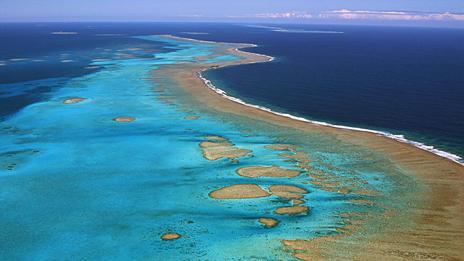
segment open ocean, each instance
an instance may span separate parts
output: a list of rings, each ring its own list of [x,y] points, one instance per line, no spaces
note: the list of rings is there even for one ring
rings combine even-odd
[[[213,24],[34,23],[26,24],[0,24],[0,214],[0,260],[48,260],[63,257],[70,259],[113,259],[213,260],[290,259],[289,253],[282,248],[281,239],[307,239],[343,233],[338,229],[346,223],[341,213],[363,212],[378,216],[389,208],[404,213],[415,192],[422,189],[406,171],[380,153],[336,139],[329,135],[305,133],[214,111],[200,104],[191,103],[190,97],[163,69],[201,63],[206,66],[223,61],[236,61],[237,57],[217,52],[216,44],[159,37],[163,34],[217,41],[255,43],[260,46],[251,50],[276,57],[273,62],[239,66],[210,71],[205,75],[221,88],[245,101],[311,119],[400,133],[451,152],[463,154],[463,101],[462,48],[463,31],[455,30],[332,26],[280,27]],[[294,204],[290,199],[273,194],[267,197],[235,200],[212,199],[209,193],[230,185],[247,184],[251,182],[268,191],[272,185],[296,186],[311,192],[301,195],[302,204],[311,208],[307,215],[278,215],[276,209]],[[236,159],[207,160],[199,145],[213,134],[250,153]],[[237,175],[237,169],[251,166],[276,166],[301,173],[295,177],[270,177],[250,178]],[[266,146],[284,142],[299,145],[288,156]],[[281,221],[275,228],[267,229],[257,222],[259,217],[271,217]],[[182,238],[171,242],[162,241],[159,236],[169,232],[181,233]],[[114,117],[134,116],[135,122],[116,122]],[[373,220],[365,231],[377,231],[382,224]],[[71,97],[86,98],[77,104],[64,104]]]
[[[239,33],[232,29],[222,32],[215,32],[207,36],[198,36],[205,40],[252,42],[260,46],[248,50],[277,57],[272,63],[231,67],[208,71],[205,75],[218,87],[225,90],[232,96],[237,96],[248,102],[309,119],[342,125],[384,131],[398,135],[403,135],[408,139],[420,142],[460,156],[464,155],[464,29],[444,29],[364,26],[308,26],[275,25],[271,26],[241,28]]]
[[[58,52],[68,50],[80,51],[109,45],[108,38],[115,44],[128,45],[134,40],[122,39],[117,35],[171,34],[198,39],[217,41],[254,43],[259,46],[249,50],[277,57],[272,63],[238,66],[209,71],[205,74],[218,87],[248,102],[309,119],[336,124],[384,131],[414,140],[460,156],[464,156],[464,55],[464,29],[444,29],[366,26],[277,25],[178,24],[1,24],[0,83],[12,83],[16,81],[34,80],[83,74],[89,72],[84,68],[92,57],[82,57],[71,63],[65,63]],[[40,88],[34,88],[33,83],[25,90],[10,90],[4,87],[0,90],[0,117],[5,116],[37,100],[53,87],[53,83],[42,84]],[[47,62],[28,63],[8,60],[41,55],[50,56]],[[52,29],[79,31],[79,37],[47,34]],[[95,36],[99,30],[104,34],[116,34],[108,37]],[[26,66],[27,70],[16,70],[19,65]],[[10,92],[20,92],[16,96]]]

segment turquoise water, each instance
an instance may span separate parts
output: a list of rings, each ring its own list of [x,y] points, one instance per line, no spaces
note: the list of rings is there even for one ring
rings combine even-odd
[[[295,178],[263,178],[251,180],[234,174],[237,167],[274,164],[291,169],[298,169],[295,163],[277,155],[281,153],[263,148],[285,136],[288,142],[300,139],[299,145],[312,156],[314,168],[379,191],[385,195],[402,195],[396,194],[405,184],[400,170],[386,159],[367,151],[342,144],[333,137],[303,136],[299,133],[249,122],[243,119],[233,119],[191,106],[185,111],[185,104],[167,103],[160,98],[180,88],[169,85],[163,94],[152,91],[167,79],[157,79],[157,69],[164,66],[186,62],[198,62],[195,58],[207,55],[206,63],[237,59],[236,57],[215,53],[213,44],[187,42],[146,35],[137,39],[161,42],[171,50],[163,53],[151,53],[144,49],[144,58],[122,58],[118,56],[110,60],[93,62],[92,66],[100,66],[97,71],[68,79],[48,79],[61,86],[50,91],[46,99],[27,106],[0,123],[0,256],[1,260],[100,259],[213,260],[292,259],[291,255],[281,248],[280,239],[307,239],[336,232],[335,228],[344,225],[336,213],[355,211],[382,211],[378,208],[358,206],[348,203],[348,199],[358,199],[364,197],[321,190],[307,182],[309,178],[305,174]],[[258,199],[236,200],[216,200],[209,197],[208,193],[223,186],[253,182],[265,187],[275,184],[292,184],[310,190],[304,199],[312,209],[309,216],[280,216],[272,213],[276,207],[286,206],[290,203],[274,196]],[[199,145],[205,135],[218,135],[228,138],[238,147],[252,150],[254,155],[240,158],[238,164],[227,160],[207,161],[202,155]],[[262,216],[278,218],[281,222],[276,228],[265,229],[256,220]],[[177,232],[183,236],[175,241],[162,241],[159,236],[168,232]],[[78,104],[63,105],[63,100],[71,97],[82,97],[87,99]],[[119,116],[133,116],[137,121],[126,123],[116,123],[112,119]],[[193,114],[201,117],[197,120],[187,120],[183,118]],[[239,132],[245,125],[252,130],[251,134]],[[399,175],[384,176],[386,172]]]

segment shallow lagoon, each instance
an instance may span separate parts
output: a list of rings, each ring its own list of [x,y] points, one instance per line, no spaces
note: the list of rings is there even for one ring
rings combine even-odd
[[[99,69],[92,73],[70,79],[49,93],[48,99],[28,106],[1,122],[0,157],[0,210],[2,214],[0,221],[0,257],[7,260],[16,259],[42,260],[60,257],[64,259],[147,259],[160,258],[164,260],[211,260],[292,259],[291,255],[282,248],[280,239],[307,239],[337,232],[336,228],[344,225],[339,213],[354,212],[380,213],[386,209],[403,207],[399,201],[391,200],[380,207],[359,206],[348,201],[362,196],[323,190],[312,184],[305,170],[298,178],[264,178],[252,179],[239,176],[234,171],[240,167],[258,165],[274,165],[299,170],[296,162],[280,156],[281,151],[272,151],[263,146],[279,142],[295,142],[311,156],[311,167],[337,180],[344,180],[351,189],[355,184],[395,197],[396,188],[408,185],[398,168],[380,155],[344,144],[332,137],[311,136],[276,127],[210,112],[198,105],[186,105],[179,95],[179,87],[166,85],[169,80],[157,78],[156,69],[163,66],[188,62],[199,62],[198,57],[208,57],[201,62],[209,63],[238,58],[217,53],[214,44],[175,40],[154,36],[146,36],[138,38],[167,45],[171,51],[160,53],[150,53],[150,49],[135,45],[129,50],[109,60],[92,62]],[[302,187],[311,192],[303,198],[311,209],[309,215],[295,216],[281,216],[273,213],[277,207],[292,205],[287,201],[275,196],[257,199],[235,200],[216,200],[207,196],[211,191],[228,185],[255,183],[265,188],[275,184],[287,184]],[[217,135],[229,139],[236,147],[252,150],[252,156],[238,158],[238,163],[227,159],[208,161],[203,157],[199,145],[206,135]],[[258,223],[258,217],[272,217],[281,221],[278,226],[268,229]],[[183,237],[174,241],[164,241],[159,238],[167,232],[179,233]],[[74,104],[63,104],[63,100],[81,96],[85,101]],[[135,117],[136,121],[120,123],[112,120],[120,116]],[[192,115],[200,117],[192,121],[185,118]],[[162,91],[153,91],[162,86]],[[252,132],[241,132],[247,128]],[[374,199],[380,205],[381,199]]]

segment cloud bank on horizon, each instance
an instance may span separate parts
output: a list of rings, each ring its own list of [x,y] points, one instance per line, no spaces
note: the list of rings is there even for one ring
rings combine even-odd
[[[428,13],[424,12],[391,11],[379,11],[357,10],[339,9],[341,10],[336,10],[313,14],[308,12],[290,11],[292,12],[262,13],[253,15],[258,18],[283,19],[327,19],[360,20],[383,20],[406,21],[464,21],[464,14],[460,13],[453,13],[449,12],[437,13],[432,12]]]

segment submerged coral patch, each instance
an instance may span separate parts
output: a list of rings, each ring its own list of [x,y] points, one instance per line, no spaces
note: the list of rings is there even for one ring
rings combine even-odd
[[[276,226],[277,224],[278,226],[279,221],[273,218],[260,217],[258,221],[265,227],[267,228],[271,228]]]
[[[162,240],[167,241],[179,239],[181,236],[180,234],[174,233],[165,233],[167,234],[163,234],[161,237]]]
[[[113,119],[113,121],[120,122],[131,122],[135,121],[136,118],[135,117],[125,116],[119,116],[121,117],[117,117]]]
[[[282,151],[294,151],[296,150],[296,146],[291,144],[269,144],[271,145],[267,145],[264,147],[271,150]]]
[[[74,98],[70,98],[63,101],[63,104],[73,104],[81,102],[85,100],[85,98],[75,97]]]

